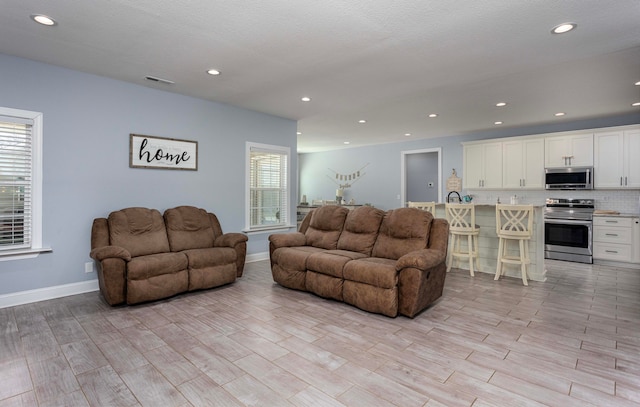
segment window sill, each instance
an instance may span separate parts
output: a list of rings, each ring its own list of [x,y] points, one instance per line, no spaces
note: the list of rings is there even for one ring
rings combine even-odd
[[[34,258],[43,253],[48,253],[52,252],[52,248],[26,248],[24,249],[8,250],[4,251],[0,251],[0,261],[17,260]]]
[[[258,229],[244,229],[243,232],[249,235],[254,235],[266,233],[270,233],[278,231],[284,231],[297,228],[297,226],[295,225],[287,225],[283,226],[277,226]]]

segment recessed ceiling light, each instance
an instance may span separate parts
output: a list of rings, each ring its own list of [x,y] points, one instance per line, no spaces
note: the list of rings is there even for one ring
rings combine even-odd
[[[501,121],[495,121],[494,124],[496,125],[500,125],[504,123]]]
[[[428,117],[430,118],[434,118],[438,117],[438,114],[432,113],[433,114],[429,114]]]
[[[577,24],[576,23],[566,22],[567,23],[563,23],[556,26],[551,30],[552,34],[562,34],[570,31],[576,28]]]
[[[45,15],[37,14],[33,14],[29,17],[32,19],[36,22],[43,25],[49,26],[53,26],[57,25],[57,22],[51,18]]]
[[[310,97],[305,97],[307,96],[303,97],[300,99],[304,102],[308,102],[312,100],[311,99]]]
[[[639,81],[635,83],[636,86],[640,86],[640,81]]]
[[[210,76],[211,75],[216,76],[221,74],[221,72],[219,70],[215,69],[211,69],[207,70],[207,72]]]
[[[366,120],[362,119],[357,122],[363,124],[366,123]]]
[[[302,132],[299,131],[295,133],[298,135],[302,135]]]
[[[631,105],[635,107],[640,106],[640,102],[634,102],[636,103],[631,103],[633,104]]]
[[[500,102],[496,103],[497,108],[498,107],[502,107],[507,105],[507,103],[505,102]]]
[[[343,144],[347,145],[351,143],[349,141],[345,141],[344,140]]]
[[[554,116],[559,117],[563,116],[567,113],[562,112],[559,112],[554,114],[556,115]]]
[[[411,136],[411,133],[406,133],[403,135],[407,137]]]

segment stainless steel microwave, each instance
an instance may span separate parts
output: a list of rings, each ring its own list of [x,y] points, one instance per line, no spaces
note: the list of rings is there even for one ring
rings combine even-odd
[[[545,168],[545,189],[550,190],[593,190],[593,167],[563,167],[559,168]]]

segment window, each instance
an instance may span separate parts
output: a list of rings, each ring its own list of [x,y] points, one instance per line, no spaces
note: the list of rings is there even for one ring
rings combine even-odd
[[[42,251],[41,246],[41,220],[42,168],[41,157],[42,135],[42,113],[5,108],[0,108],[0,256],[4,257]]]
[[[248,179],[247,204],[247,230],[252,231],[263,229],[269,229],[281,227],[288,227],[289,216],[288,211],[289,181],[289,159],[290,149],[286,147],[275,146],[252,143],[247,143],[247,158],[248,164],[247,175]]]

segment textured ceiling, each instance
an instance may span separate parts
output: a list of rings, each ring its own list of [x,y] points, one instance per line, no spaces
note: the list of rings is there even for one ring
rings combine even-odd
[[[639,112],[631,103],[640,101],[640,57],[640,0],[383,0],[278,0],[266,1],[228,0],[86,0],[22,0],[5,2],[0,13],[0,52],[178,93],[226,103],[298,120],[298,148],[300,152],[342,148],[347,140],[354,146],[407,140],[406,133],[413,139],[461,134],[494,128],[494,121],[501,120],[506,128]],[[28,18],[34,12],[49,15],[59,23],[54,27],[39,26]],[[578,29],[563,35],[550,35],[551,28],[565,21],[577,22]],[[170,85],[145,81],[147,74],[176,82]],[[204,72],[210,68],[218,68],[223,74],[214,78]],[[496,108],[498,101],[508,101],[507,107]],[[559,110],[567,113],[562,119],[553,116]],[[301,96],[311,96],[312,102],[302,103]],[[433,120],[426,117],[432,111],[440,115]]]

